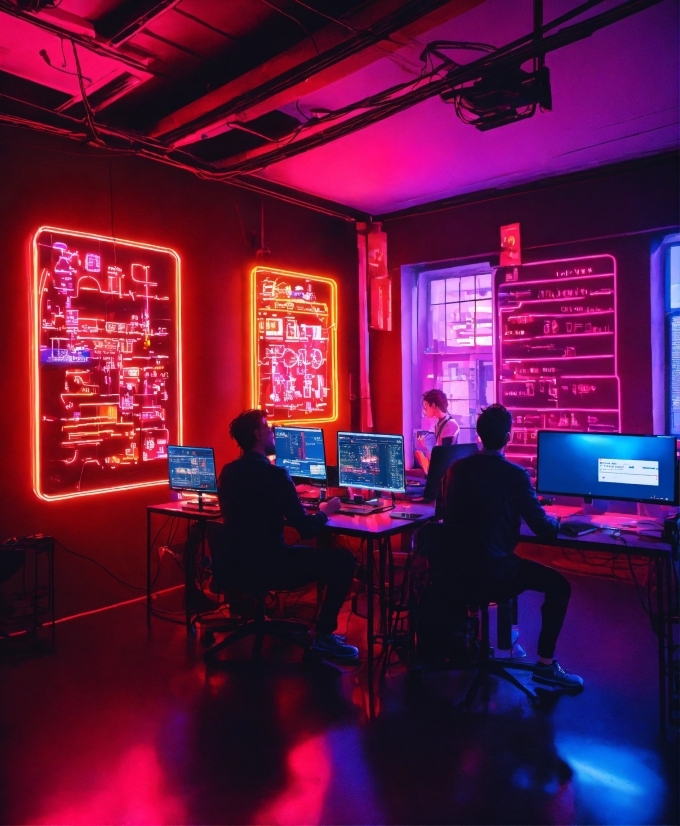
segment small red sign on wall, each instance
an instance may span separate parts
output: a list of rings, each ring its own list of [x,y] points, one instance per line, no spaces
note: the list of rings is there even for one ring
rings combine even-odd
[[[521,258],[520,223],[514,223],[509,225],[501,226],[500,230],[501,242],[500,267],[504,267],[520,265],[522,263]]]

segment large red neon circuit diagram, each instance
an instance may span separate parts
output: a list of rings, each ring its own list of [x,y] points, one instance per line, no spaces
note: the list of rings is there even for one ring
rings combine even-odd
[[[265,409],[272,420],[282,422],[327,422],[337,420],[337,288],[334,279],[257,266],[251,274],[252,350],[252,373],[253,405]]]
[[[167,444],[181,441],[180,391],[181,371],[179,344],[179,258],[172,250],[53,228],[41,228],[33,238],[34,294],[34,484],[37,495],[50,500],[167,481]]]
[[[537,431],[542,428],[588,432],[620,432],[620,399],[616,349],[616,259],[608,254],[589,257],[541,262],[497,270],[496,277],[497,334],[496,341],[497,399],[512,412],[514,421],[512,441],[507,450],[508,458],[526,466],[535,465]]]

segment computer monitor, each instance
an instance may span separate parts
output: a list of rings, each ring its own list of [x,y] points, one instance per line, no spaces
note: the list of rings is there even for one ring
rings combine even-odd
[[[575,496],[591,499],[619,500],[655,504],[678,504],[677,466],[675,437],[547,431],[538,431],[537,488],[539,493]]]
[[[435,446],[432,450],[423,496],[424,500],[437,500],[441,495],[442,482],[450,466],[457,460],[478,452],[477,444],[458,444],[456,445]]]
[[[217,485],[214,452],[213,448],[172,445],[168,445],[168,464],[169,482],[171,490],[191,492],[202,494],[217,494]]]
[[[364,433],[338,432],[337,437],[338,453],[339,483],[340,487],[353,487],[392,492],[405,492],[404,440],[402,435],[395,435]]]
[[[324,440],[324,434],[322,428],[276,426],[274,429],[275,437],[276,465],[287,469],[291,476],[307,481],[316,482],[325,485],[327,480]]]

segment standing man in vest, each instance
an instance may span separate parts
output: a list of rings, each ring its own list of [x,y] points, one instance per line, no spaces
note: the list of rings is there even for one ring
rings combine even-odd
[[[459,425],[448,411],[448,400],[444,392],[438,389],[433,389],[423,393],[423,417],[436,419],[434,431],[434,446],[449,445],[456,444],[460,430]],[[425,472],[428,473],[431,450],[427,444],[426,438],[419,438],[415,455]]]

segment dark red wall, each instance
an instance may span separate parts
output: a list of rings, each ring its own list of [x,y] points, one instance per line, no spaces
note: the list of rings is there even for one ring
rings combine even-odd
[[[145,581],[145,506],[170,498],[165,486],[52,502],[38,499],[32,489],[30,425],[30,298],[29,241],[39,225],[48,225],[172,247],[182,259],[182,294],[184,402],[184,443],[214,446],[219,465],[237,455],[228,435],[228,421],[249,403],[249,371],[248,276],[256,262],[250,239],[253,231],[259,241],[261,196],[222,184],[200,180],[190,173],[129,156],[114,156],[67,141],[16,128],[0,128],[0,274],[1,364],[0,539],[38,532],[52,535],[74,551],[91,556],[126,580],[141,587]],[[340,380],[339,421],[328,429],[329,459],[334,459],[335,428],[351,429],[348,373],[358,375],[358,334],[355,308],[357,285],[356,238],[354,224],[265,197],[265,244],[272,252],[262,263],[338,278],[340,310],[339,361]],[[136,596],[135,592],[118,584],[94,565],[57,550],[57,614],[63,616]],[[176,575],[162,575],[158,584],[178,582]]]
[[[388,259],[394,287],[393,332],[370,332],[371,380],[375,429],[380,432],[402,432],[402,397],[401,374],[392,367],[401,363],[401,317],[400,274],[402,266],[430,262],[467,262],[482,260],[497,266],[500,226],[520,221],[524,263],[602,253],[614,254],[618,265],[618,359],[622,392],[622,431],[627,432],[652,432],[651,346],[650,313],[650,255],[652,244],[678,228],[680,194],[677,156],[662,156],[635,164],[601,169],[588,177],[582,175],[542,182],[524,190],[490,194],[457,205],[439,208],[432,204],[430,211],[383,219],[388,238]],[[379,377],[389,373],[390,383],[381,382]]]

